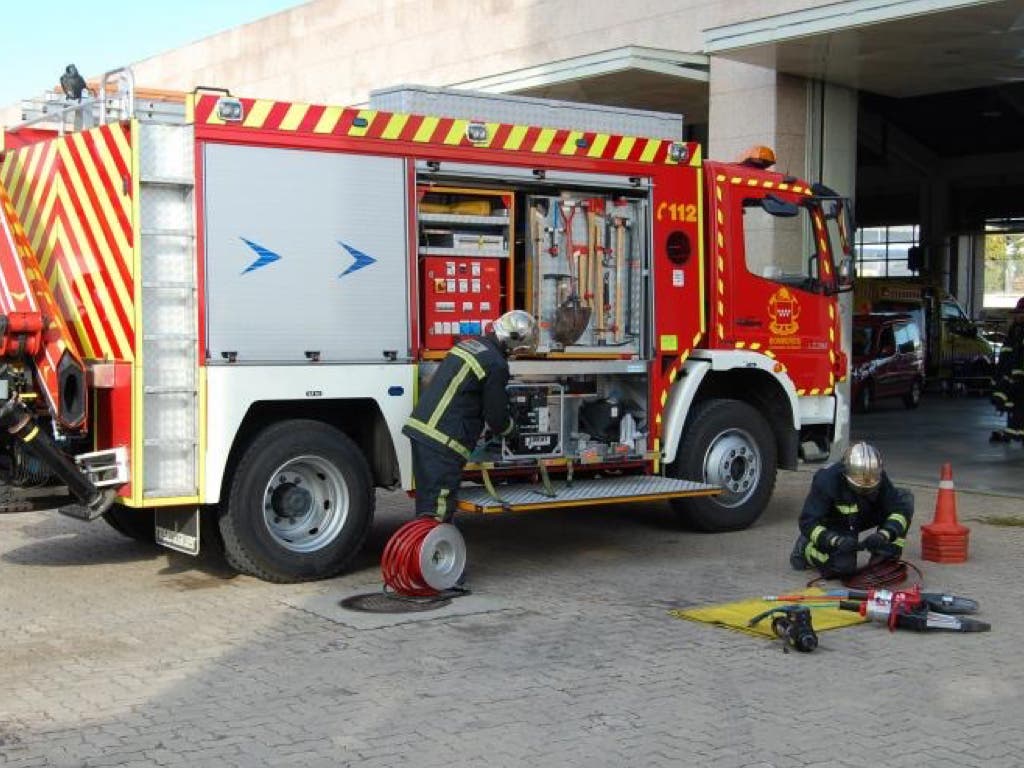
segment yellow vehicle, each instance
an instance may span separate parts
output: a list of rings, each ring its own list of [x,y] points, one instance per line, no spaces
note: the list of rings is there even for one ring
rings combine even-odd
[[[860,278],[855,281],[854,304],[856,312],[899,312],[911,315],[923,330],[925,338],[926,375],[930,381],[937,381],[944,390],[957,384],[973,388],[984,388],[990,386],[995,362],[995,348],[980,332],[979,326],[970,319],[955,297],[916,278]]]

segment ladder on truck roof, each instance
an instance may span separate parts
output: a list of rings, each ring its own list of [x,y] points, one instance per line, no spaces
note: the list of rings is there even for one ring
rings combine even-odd
[[[122,67],[104,73],[98,80],[87,83],[89,88],[80,100],[70,100],[60,92],[50,91],[37,98],[21,101],[22,122],[7,128],[10,133],[29,128],[53,130],[59,135],[88,129],[100,125],[134,118],[144,123],[183,125],[187,122],[185,94],[181,92],[136,88],[133,74],[130,68]]]

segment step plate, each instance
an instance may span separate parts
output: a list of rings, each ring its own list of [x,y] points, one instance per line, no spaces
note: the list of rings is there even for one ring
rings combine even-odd
[[[563,479],[553,480],[554,497],[547,495],[542,484],[497,485],[496,489],[502,501],[493,498],[482,485],[460,488],[458,507],[463,512],[489,513],[631,502],[661,500],[686,497],[717,495],[721,489],[713,485],[658,476],[632,476],[626,477],[576,480],[569,487]]]

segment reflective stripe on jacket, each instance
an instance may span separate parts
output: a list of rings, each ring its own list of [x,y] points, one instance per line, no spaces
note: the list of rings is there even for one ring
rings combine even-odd
[[[481,434],[485,423],[496,435],[511,431],[513,424],[508,412],[507,384],[509,377],[508,363],[496,343],[487,337],[471,337],[460,341],[449,351],[420,397],[402,432],[411,439],[446,448],[467,461]]]

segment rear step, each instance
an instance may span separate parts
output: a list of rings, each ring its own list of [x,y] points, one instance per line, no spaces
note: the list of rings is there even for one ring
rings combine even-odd
[[[575,480],[571,483],[556,481],[547,486],[543,483],[496,485],[493,493],[483,486],[464,487],[459,490],[458,509],[464,512],[488,513],[583,506],[641,501],[652,501],[718,494],[721,489],[713,485],[658,476],[629,476],[609,478]]]

